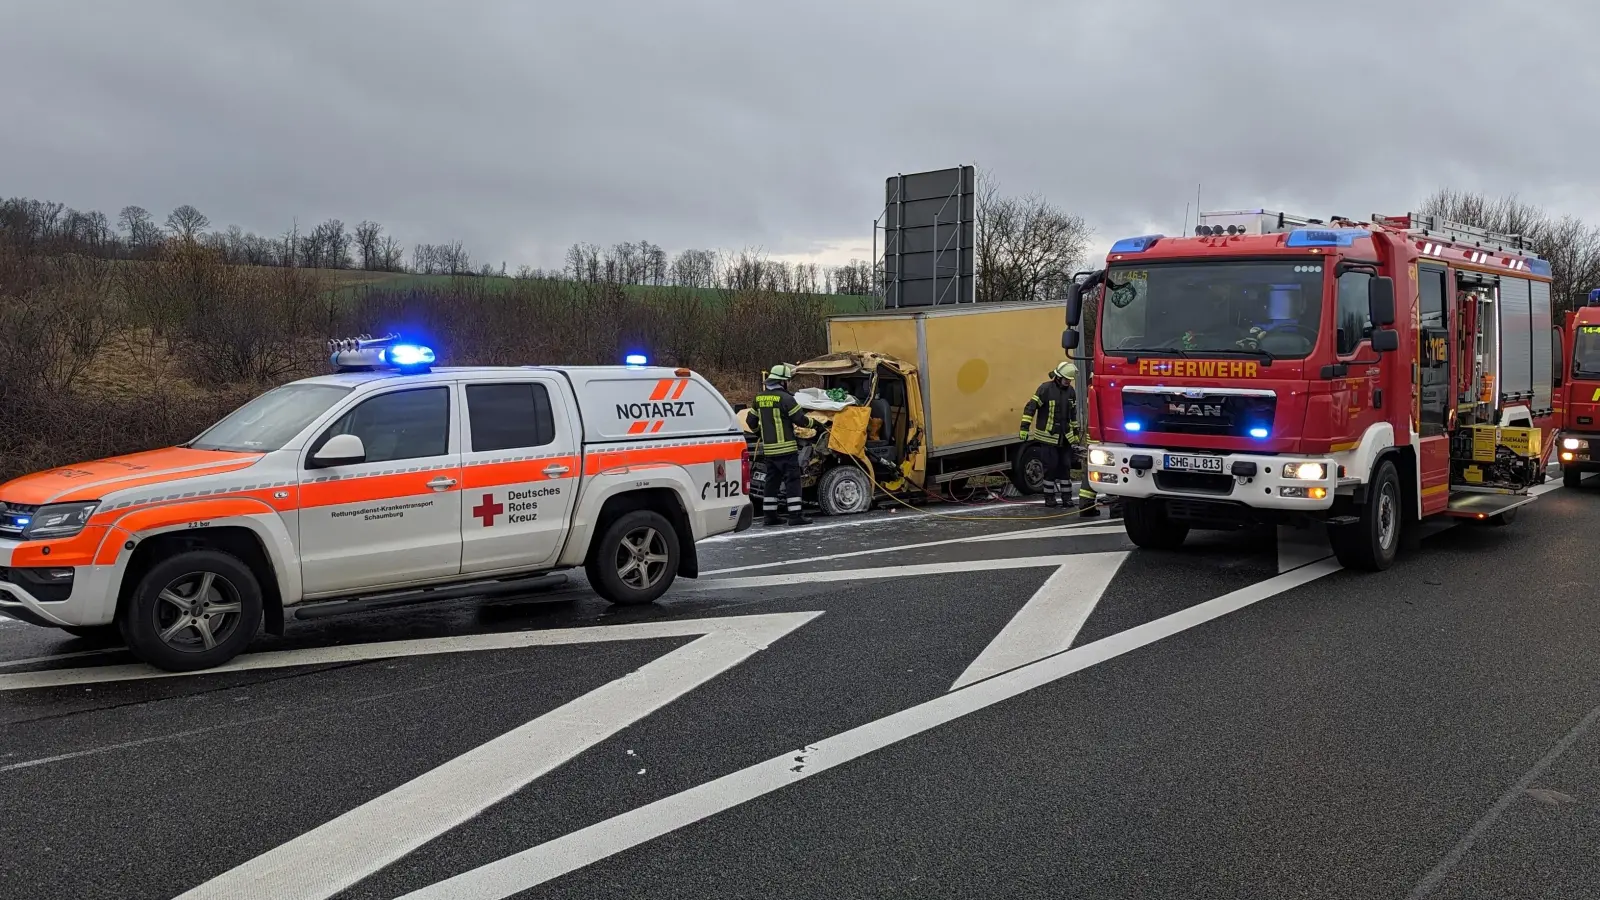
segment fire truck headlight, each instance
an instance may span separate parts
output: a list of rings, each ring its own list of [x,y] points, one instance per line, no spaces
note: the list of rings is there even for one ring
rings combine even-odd
[[[1114,458],[1111,453],[1102,449],[1091,449],[1088,455],[1089,464],[1096,466],[1102,466],[1111,465]]]
[[[1562,442],[1563,449],[1570,450],[1584,449],[1587,445],[1587,441],[1583,439],[1573,438],[1565,438]]]
[[[1287,463],[1282,466],[1282,473],[1285,478],[1300,480],[1321,481],[1326,477],[1326,469],[1321,463]]]

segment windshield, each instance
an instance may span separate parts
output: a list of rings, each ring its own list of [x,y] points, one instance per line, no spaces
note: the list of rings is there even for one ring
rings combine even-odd
[[[280,449],[349,392],[351,388],[324,384],[290,384],[262,394],[221,420],[188,445],[194,449],[245,452],[270,452]]]
[[[1574,352],[1573,373],[1575,377],[1600,377],[1600,325],[1585,325],[1578,327],[1574,343]]]
[[[1113,266],[1108,272],[1100,341],[1105,352],[1212,353],[1245,353],[1287,359],[1305,358],[1316,344],[1322,306],[1323,260],[1216,261]]]

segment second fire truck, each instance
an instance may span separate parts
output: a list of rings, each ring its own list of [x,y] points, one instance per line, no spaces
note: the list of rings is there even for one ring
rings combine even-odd
[[[1559,456],[1564,485],[1570,488],[1579,487],[1584,473],[1600,471],[1600,288],[1590,292],[1587,306],[1565,315],[1562,359],[1569,360],[1571,364],[1558,366],[1555,380],[1556,410],[1560,431],[1560,447]]]
[[[1385,570],[1425,516],[1456,516],[1506,524],[1544,476],[1561,344],[1552,317],[1550,267],[1519,239],[1421,215],[1313,219],[1262,210],[1203,213],[1193,237],[1142,236],[1116,242],[1105,265],[1069,290],[1067,324],[1077,327],[1086,296],[1094,298],[1093,363],[1088,399],[1088,478],[1098,491],[1122,499],[1126,532],[1140,547],[1171,548],[1182,543],[1190,529],[1323,520],[1340,564],[1364,570]],[[1079,336],[1069,328],[1062,345],[1074,350]]]

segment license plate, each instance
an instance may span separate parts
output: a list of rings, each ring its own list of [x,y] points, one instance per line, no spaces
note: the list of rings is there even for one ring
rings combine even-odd
[[[1223,471],[1223,461],[1221,457],[1213,456],[1194,456],[1165,454],[1163,465],[1164,470],[1173,471],[1211,472],[1219,473]]]

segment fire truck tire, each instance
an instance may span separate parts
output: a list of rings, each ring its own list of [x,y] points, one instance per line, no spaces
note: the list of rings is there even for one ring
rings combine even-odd
[[[605,530],[586,563],[586,575],[597,594],[614,605],[642,605],[654,602],[671,586],[677,574],[680,556],[678,535],[672,524],[665,516],[651,510],[634,510],[615,519]]]
[[[263,593],[255,575],[245,563],[231,554],[214,550],[192,550],[157,561],[141,579],[119,610],[118,624],[130,650],[138,659],[166,671],[194,671],[222,665],[241,653],[257,636],[263,621]]]
[[[1329,526],[1329,538],[1337,560],[1345,568],[1364,571],[1381,571],[1391,567],[1397,555],[1404,518],[1398,473],[1392,461],[1385,459],[1379,463],[1374,473],[1365,502],[1359,511],[1359,520],[1353,524]]]
[[[1513,508],[1494,516],[1486,520],[1488,525],[1492,527],[1504,527],[1514,523],[1517,517],[1518,508]]]
[[[1126,533],[1133,543],[1142,548],[1160,550],[1171,550],[1180,547],[1186,538],[1190,526],[1170,520],[1163,502],[1159,501],[1129,499],[1124,502],[1122,514]]]
[[[1563,487],[1571,489],[1575,489],[1581,487],[1583,474],[1582,471],[1576,468],[1562,469],[1562,473]]]

